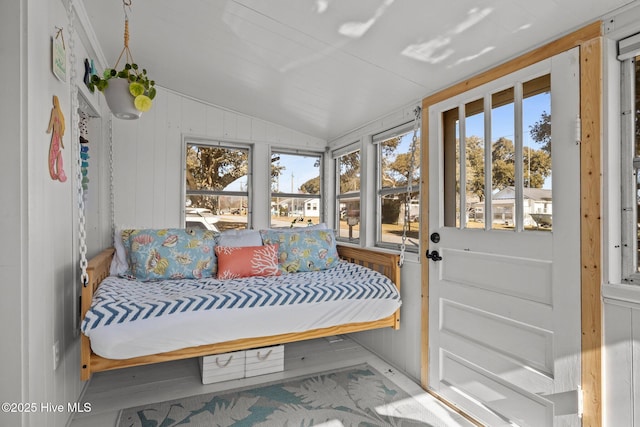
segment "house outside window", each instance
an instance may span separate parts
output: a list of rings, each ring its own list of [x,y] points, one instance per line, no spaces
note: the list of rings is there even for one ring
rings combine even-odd
[[[186,140],[185,190],[185,226],[207,229],[217,231],[223,231],[228,229],[249,228],[250,199],[249,194],[250,170],[250,147],[221,143],[213,141],[196,141]]]
[[[360,230],[361,216],[360,212],[361,200],[361,153],[359,148],[359,144],[355,143],[342,149],[333,153],[335,163],[336,177],[336,193],[337,197],[336,210],[336,216],[337,232],[336,237],[338,240],[356,243],[360,242]]]
[[[322,154],[316,153],[310,153],[279,151],[272,151],[271,158],[271,192],[270,221],[271,227],[303,227],[317,224],[322,222]]]
[[[410,122],[373,136],[373,142],[377,147],[377,215],[376,246],[397,249],[401,247],[403,234],[406,233],[406,250],[410,252],[417,252],[419,247],[420,179],[420,143],[415,143],[415,150],[412,154],[413,127],[414,123]],[[421,136],[418,129],[417,136],[417,142]],[[409,183],[411,183],[411,192],[409,193]]]

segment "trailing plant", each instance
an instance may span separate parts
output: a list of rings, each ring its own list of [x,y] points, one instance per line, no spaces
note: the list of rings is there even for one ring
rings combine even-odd
[[[102,92],[109,86],[109,80],[116,78],[126,79],[129,83],[129,91],[134,100],[134,104],[137,110],[144,112],[148,111],[152,105],[152,100],[156,97],[155,81],[150,79],[147,74],[147,69],[139,70],[137,63],[126,63],[123,69],[119,71],[113,68],[109,68],[105,69],[102,77],[96,75],[92,75],[89,88],[92,92],[96,89]]]

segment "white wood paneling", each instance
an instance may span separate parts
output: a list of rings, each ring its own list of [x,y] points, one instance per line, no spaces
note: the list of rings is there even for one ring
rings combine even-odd
[[[638,374],[640,370],[640,289],[636,286],[620,285],[622,286],[605,286],[603,290],[604,300],[604,355],[603,366],[606,373],[605,380],[605,388],[604,417],[606,426],[623,426],[635,427],[640,426],[640,412],[638,405],[640,398],[640,378]]]
[[[553,426],[553,406],[551,402],[528,391],[515,386],[502,378],[446,351],[441,350],[442,354],[441,381],[445,383],[456,392],[462,401],[475,400],[486,402],[490,410],[484,407],[487,412],[483,417],[489,425],[496,426],[518,425],[531,426]],[[506,416],[510,421],[501,417]]]
[[[253,225],[264,227],[268,225],[268,215],[260,215],[262,210],[268,212],[268,200],[261,195],[269,194],[269,180],[262,179],[268,171],[270,142],[274,147],[301,148],[324,151],[326,141],[225,109],[210,105],[159,87],[153,108],[138,120],[128,121],[113,119],[115,220],[116,226],[159,227],[180,227],[182,206],[183,136],[195,136],[199,138],[230,142],[252,143],[262,148],[255,150],[254,164],[252,186],[254,194],[261,196],[253,208],[255,218],[260,221]]]
[[[417,382],[420,377],[420,327],[421,319],[420,308],[421,294],[419,276],[420,278],[420,265],[412,261],[406,261],[401,270],[401,296],[403,303],[401,308],[400,325],[400,330],[384,329],[357,333],[350,335],[353,339],[398,368]]]
[[[447,258],[450,262],[442,265],[442,280],[475,286],[496,292],[550,305],[552,304],[551,279],[552,262],[546,260],[532,259],[508,256],[501,256],[493,254],[472,252],[447,248],[443,250],[442,256]],[[527,286],[527,282],[521,280],[522,276],[529,278],[539,285],[534,287]],[[500,275],[493,274],[499,270]],[[458,268],[463,264],[466,268]]]
[[[535,327],[531,325],[498,316],[494,313],[481,311],[476,307],[466,306],[452,301],[442,300],[440,309],[441,323],[440,328],[444,334],[453,335],[467,341],[472,341],[481,347],[515,360],[522,366],[528,366],[541,371],[549,377],[553,376],[553,335],[551,331]]]

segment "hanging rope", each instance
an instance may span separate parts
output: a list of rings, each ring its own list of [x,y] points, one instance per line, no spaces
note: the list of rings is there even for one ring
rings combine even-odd
[[[405,259],[406,245],[408,227],[411,217],[410,207],[413,189],[413,176],[414,172],[415,156],[418,145],[418,139],[417,135],[419,126],[419,122],[421,115],[421,107],[417,106],[414,110],[414,121],[412,141],[410,147],[410,156],[409,169],[407,175],[407,191],[404,206],[404,216],[402,237],[402,241],[400,249],[400,258],[398,265],[402,267]]]
[[[132,0],[123,0],[123,8],[125,16],[124,35],[124,46],[113,68],[116,69],[123,55],[126,53],[125,59],[126,63],[134,64],[133,57],[129,48],[129,21],[127,11],[127,7],[131,10],[131,4]]]

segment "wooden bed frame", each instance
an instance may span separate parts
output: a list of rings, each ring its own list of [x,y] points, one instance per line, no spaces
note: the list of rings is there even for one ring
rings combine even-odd
[[[400,308],[395,313],[388,317],[376,321],[346,324],[311,330],[299,333],[290,333],[277,335],[236,340],[213,344],[186,348],[158,354],[125,359],[107,359],[99,356],[92,352],[89,338],[81,333],[81,379],[86,382],[94,372],[130,367],[161,362],[236,351],[335,335],[388,327],[399,330],[400,314]],[[390,278],[400,291],[400,280],[399,255],[379,252],[367,249],[343,246],[338,245],[338,253],[342,259],[368,267],[381,273]],[[81,322],[90,308],[93,295],[104,278],[109,275],[111,260],[114,254],[114,248],[107,248],[88,262],[87,274],[89,278],[88,284],[82,287],[81,308]]]

